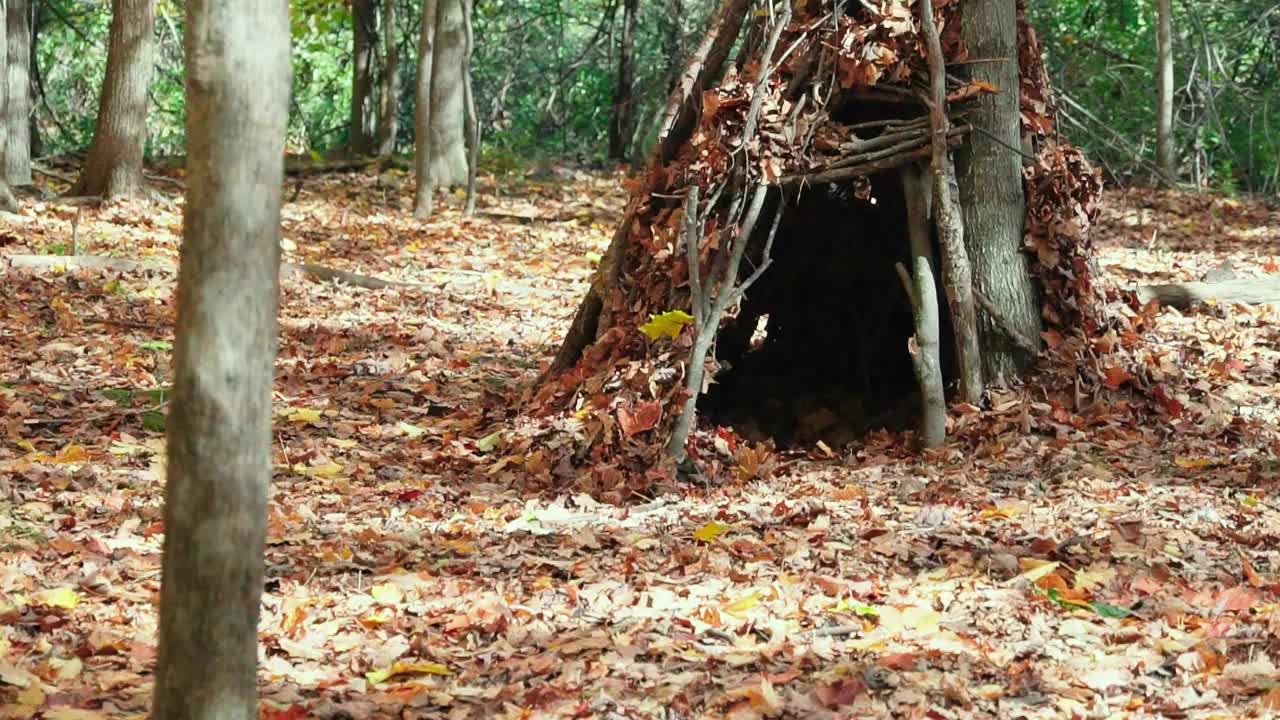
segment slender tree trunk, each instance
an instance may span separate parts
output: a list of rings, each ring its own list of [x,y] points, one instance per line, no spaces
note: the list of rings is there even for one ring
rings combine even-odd
[[[357,155],[372,155],[375,149],[374,130],[375,103],[373,95],[375,43],[377,31],[377,16],[375,0],[352,0],[353,50],[353,63],[351,114],[349,126],[348,141],[350,153]]]
[[[147,135],[146,119],[149,83],[153,65],[154,0],[113,0],[107,70],[102,88],[95,130],[84,169],[71,195],[98,195],[106,198],[139,196],[145,190],[142,174],[144,148]]]
[[[28,185],[32,184],[30,146],[30,122],[31,100],[29,65],[30,57],[30,45],[29,0],[9,0],[6,12],[7,34],[6,56],[7,64],[4,81],[7,87],[7,99],[1,132],[8,136],[0,174],[12,185]]]
[[[624,0],[622,29],[619,47],[617,82],[613,99],[608,133],[609,141],[608,155],[609,159],[622,161],[626,159],[631,134],[630,130],[633,122],[633,91],[635,70],[634,49],[635,28],[638,0]]]
[[[437,14],[437,0],[422,0],[422,15],[417,62],[417,74],[415,92],[415,172],[416,180],[414,210],[415,217],[422,218],[430,216],[433,210],[433,194],[434,186],[430,170],[433,151],[431,132],[432,103],[431,98],[431,80],[433,72],[435,33],[435,25]]]
[[[480,136],[480,131],[471,73],[471,66],[474,49],[474,35],[472,21],[472,3],[468,0],[458,0],[461,6],[464,24],[464,63],[462,71],[464,87],[464,95],[466,139],[468,170],[468,175],[466,189],[465,214],[470,215],[475,212]]]
[[[1025,210],[1021,157],[1015,148],[1021,148],[1020,121],[1020,78],[1018,62],[1015,0],[966,0],[962,5],[961,34],[971,60],[965,67],[971,80],[985,82],[999,89],[999,93],[982,95],[971,105],[966,118],[975,130],[956,154],[956,165],[968,255],[972,262],[974,287],[990,301],[1023,337],[1039,338],[1041,327],[1038,300],[1027,257],[1022,251]],[[1034,360],[984,312],[977,321],[985,379],[989,384],[1016,375]]]
[[[955,170],[948,150],[947,136],[950,129],[946,109],[946,78],[945,65],[931,0],[918,0],[922,31],[927,50],[930,77],[931,167],[933,212],[942,262],[943,282],[953,329],[961,399],[970,404],[979,404],[983,391],[982,352],[977,335],[972,266],[965,243],[966,228],[956,204],[954,188]],[[926,299],[922,288],[919,300],[923,303]],[[913,265],[913,272],[919,277],[919,267]]]
[[[1158,64],[1158,108],[1157,131],[1157,163],[1167,182],[1173,180],[1177,173],[1175,159],[1173,135],[1173,85],[1174,81],[1172,41],[1172,17],[1171,0],[1157,0],[1158,25],[1157,40]]]
[[[0,160],[6,158],[8,135],[3,124],[7,107],[7,83],[3,81],[7,76],[7,24],[4,20],[6,17],[8,0],[0,0]],[[4,173],[0,171],[0,211],[9,212],[18,212],[19,206],[11,191]]]
[[[431,109],[431,143],[430,172],[433,184],[437,187],[459,185],[467,182],[468,174],[465,129],[465,89],[462,75],[465,61],[465,29],[463,19],[463,4],[448,0],[437,3],[437,13],[430,97]]]
[[[383,42],[383,78],[381,88],[377,145],[377,154],[381,157],[388,157],[394,154],[398,127],[398,102],[400,87],[400,78],[396,31],[396,0],[384,0],[382,8]]]
[[[683,57],[683,34],[684,0],[668,0],[668,25],[665,29],[663,37],[663,52],[666,58],[664,74],[667,79],[666,88],[668,94],[673,91],[677,83]]]
[[[164,549],[158,662],[152,717],[156,720],[257,720],[257,629],[262,588],[267,499],[271,475],[271,405],[277,330],[280,214],[284,140],[290,84],[288,5],[280,0],[192,0],[187,5],[186,49],[188,162],[185,220],[178,284],[174,361],[174,396],[168,419]]]
[[[923,448],[937,448],[945,443],[946,398],[942,370],[938,295],[933,268],[935,264],[931,231],[931,185],[926,168],[910,162],[900,170],[906,204],[912,270],[909,274],[903,266],[898,266],[902,281],[913,306],[914,330],[913,342],[908,348],[921,396],[921,413],[918,425],[919,442]]]

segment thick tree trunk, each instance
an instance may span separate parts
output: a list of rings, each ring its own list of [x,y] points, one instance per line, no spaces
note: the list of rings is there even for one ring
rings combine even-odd
[[[398,101],[400,89],[399,59],[396,39],[396,0],[384,0],[382,10],[383,42],[383,76],[381,88],[377,145],[377,154],[381,157],[388,157],[394,154],[398,127]]]
[[[154,720],[257,720],[257,627],[262,589],[266,512],[271,470],[271,400],[277,330],[279,234],[284,139],[290,83],[288,5],[278,0],[193,0],[188,3],[186,36],[188,169],[184,231],[178,284],[174,363],[174,396],[168,419],[164,549],[158,663],[154,693]]]
[[[1172,42],[1172,17],[1171,0],[1157,0],[1158,103],[1157,134],[1157,163],[1167,182],[1173,180],[1177,171],[1175,160],[1173,133],[1173,86],[1174,80]]]
[[[7,90],[7,98],[1,131],[7,136],[4,156],[0,160],[0,173],[10,185],[31,185],[30,126],[31,99],[29,66],[30,58],[30,45],[29,0],[8,0],[5,16],[7,25],[6,64],[5,83]]]
[[[433,210],[433,195],[434,185],[430,171],[432,154],[431,119],[433,109],[431,99],[431,80],[433,72],[435,33],[437,10],[437,0],[423,0],[417,63],[417,74],[415,92],[415,186],[414,217],[423,218],[430,216]]]
[[[6,152],[8,133],[4,131],[5,127],[4,122],[7,105],[7,84],[4,80],[7,76],[7,57],[5,49],[7,45],[7,24],[4,20],[6,17],[8,0],[0,0],[0,163],[7,157]],[[0,211],[9,212],[17,212],[19,208],[18,204],[9,187],[5,173],[0,172]]]
[[[349,151],[355,155],[372,155],[375,149],[374,129],[375,103],[373,95],[375,43],[377,32],[377,12],[374,0],[352,0],[353,52],[352,99],[348,138]]]
[[[435,187],[465,184],[468,176],[465,130],[465,91],[462,72],[465,65],[465,29],[463,19],[463,3],[447,0],[437,3],[437,12],[430,96],[431,108],[431,141],[430,174]]]
[[[95,130],[84,169],[71,194],[76,196],[97,195],[107,198],[139,196],[145,190],[142,174],[144,149],[147,133],[146,121],[148,90],[153,63],[154,0],[113,0],[107,70],[102,88]]]
[[[960,31],[971,58],[965,69],[971,80],[985,82],[999,88],[999,93],[980,96],[971,106],[966,117],[975,130],[956,157],[966,244],[973,268],[974,287],[991,302],[1023,337],[1038,338],[1041,330],[1037,293],[1030,271],[1028,257],[1022,252],[1025,209],[1021,157],[1013,148],[1020,148],[1020,85],[1014,0],[965,0]],[[984,377],[989,384],[1017,374],[1034,359],[1009,338],[992,318],[982,312],[977,323],[983,358]]]
[[[638,0],[624,0],[622,30],[619,48],[617,81],[612,104],[608,135],[609,139],[608,158],[614,160],[625,160],[630,143],[634,101],[633,90],[635,70],[634,53],[635,28]]]

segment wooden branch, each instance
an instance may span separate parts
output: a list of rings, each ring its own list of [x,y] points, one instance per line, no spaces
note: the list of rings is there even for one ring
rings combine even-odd
[[[828,167],[804,173],[785,175],[780,179],[779,184],[785,187],[844,181],[856,177],[865,176],[892,169],[917,161],[929,159],[932,155],[931,145],[923,141],[914,145],[905,144],[891,151],[885,150],[842,158],[840,167]],[[959,145],[969,130],[968,126],[954,128],[947,134],[947,147],[953,147]]]
[[[1237,279],[1215,282],[1192,282],[1141,286],[1135,289],[1138,299],[1144,304],[1154,300],[1165,306],[1185,310],[1197,304],[1213,300],[1226,304],[1280,304],[1280,275],[1273,274],[1261,277]]]
[[[474,49],[474,38],[471,3],[467,0],[459,0],[462,9],[464,36],[464,49],[462,74],[464,95],[464,119],[467,134],[468,164],[468,174],[465,199],[464,214],[471,215],[475,212],[480,134],[479,124],[475,104],[471,68],[471,62]]]
[[[974,297],[978,304],[1001,330],[1023,350],[1032,356],[1037,356],[1040,350],[1037,344],[1030,338],[1018,331],[1008,319],[1004,317],[989,298],[976,287],[973,290]]]
[[[654,161],[660,166],[670,161],[691,130],[700,105],[701,93],[718,73],[738,37],[750,4],[749,0],[724,0],[709,30],[693,53],[669,99],[659,127],[658,141],[654,153]]]
[[[948,121],[946,113],[946,86],[945,67],[931,0],[919,0],[918,5],[922,32],[927,52],[930,80],[930,95],[926,99],[933,129],[932,162],[934,197],[934,216],[942,258],[943,280],[952,320],[961,396],[964,401],[975,405],[980,402],[983,389],[982,367],[973,296],[972,273],[964,243],[964,228],[960,211],[952,195],[951,184],[954,173],[947,147]]]
[[[909,243],[914,274],[910,275],[900,262],[895,265],[913,306],[914,332],[908,350],[921,398],[920,414],[917,426],[921,447],[938,448],[946,442],[946,401],[941,359],[941,340],[938,296],[933,267],[933,249],[929,230],[931,206],[930,185],[925,168],[918,165],[905,165],[900,171],[907,213]]]

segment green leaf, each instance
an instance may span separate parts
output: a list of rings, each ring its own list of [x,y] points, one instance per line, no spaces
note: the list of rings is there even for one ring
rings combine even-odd
[[[694,318],[685,312],[678,310],[674,310],[650,316],[650,320],[638,329],[652,340],[656,340],[663,336],[674,338],[678,336],[685,326],[693,322]]]
[[[1090,607],[1094,610],[1095,613],[1103,617],[1112,618],[1123,618],[1132,615],[1132,610],[1121,606],[1117,606],[1095,601],[1090,603]]]
[[[155,340],[146,342],[140,345],[141,349],[146,350],[159,352],[164,351],[170,351],[174,348],[170,342],[161,340]]]
[[[148,430],[156,432],[164,432],[166,428],[166,416],[162,413],[158,411],[149,411],[142,414],[142,425]]]
[[[495,432],[476,441],[476,447],[479,452],[484,453],[492,452],[496,447],[501,438],[501,432]]]

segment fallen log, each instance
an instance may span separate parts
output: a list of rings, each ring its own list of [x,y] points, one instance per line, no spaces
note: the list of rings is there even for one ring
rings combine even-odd
[[[1144,304],[1154,300],[1165,306],[1185,310],[1196,304],[1212,300],[1227,304],[1257,304],[1280,303],[1280,273],[1261,277],[1236,279],[1214,282],[1193,282],[1140,286],[1136,290],[1138,300]]]

